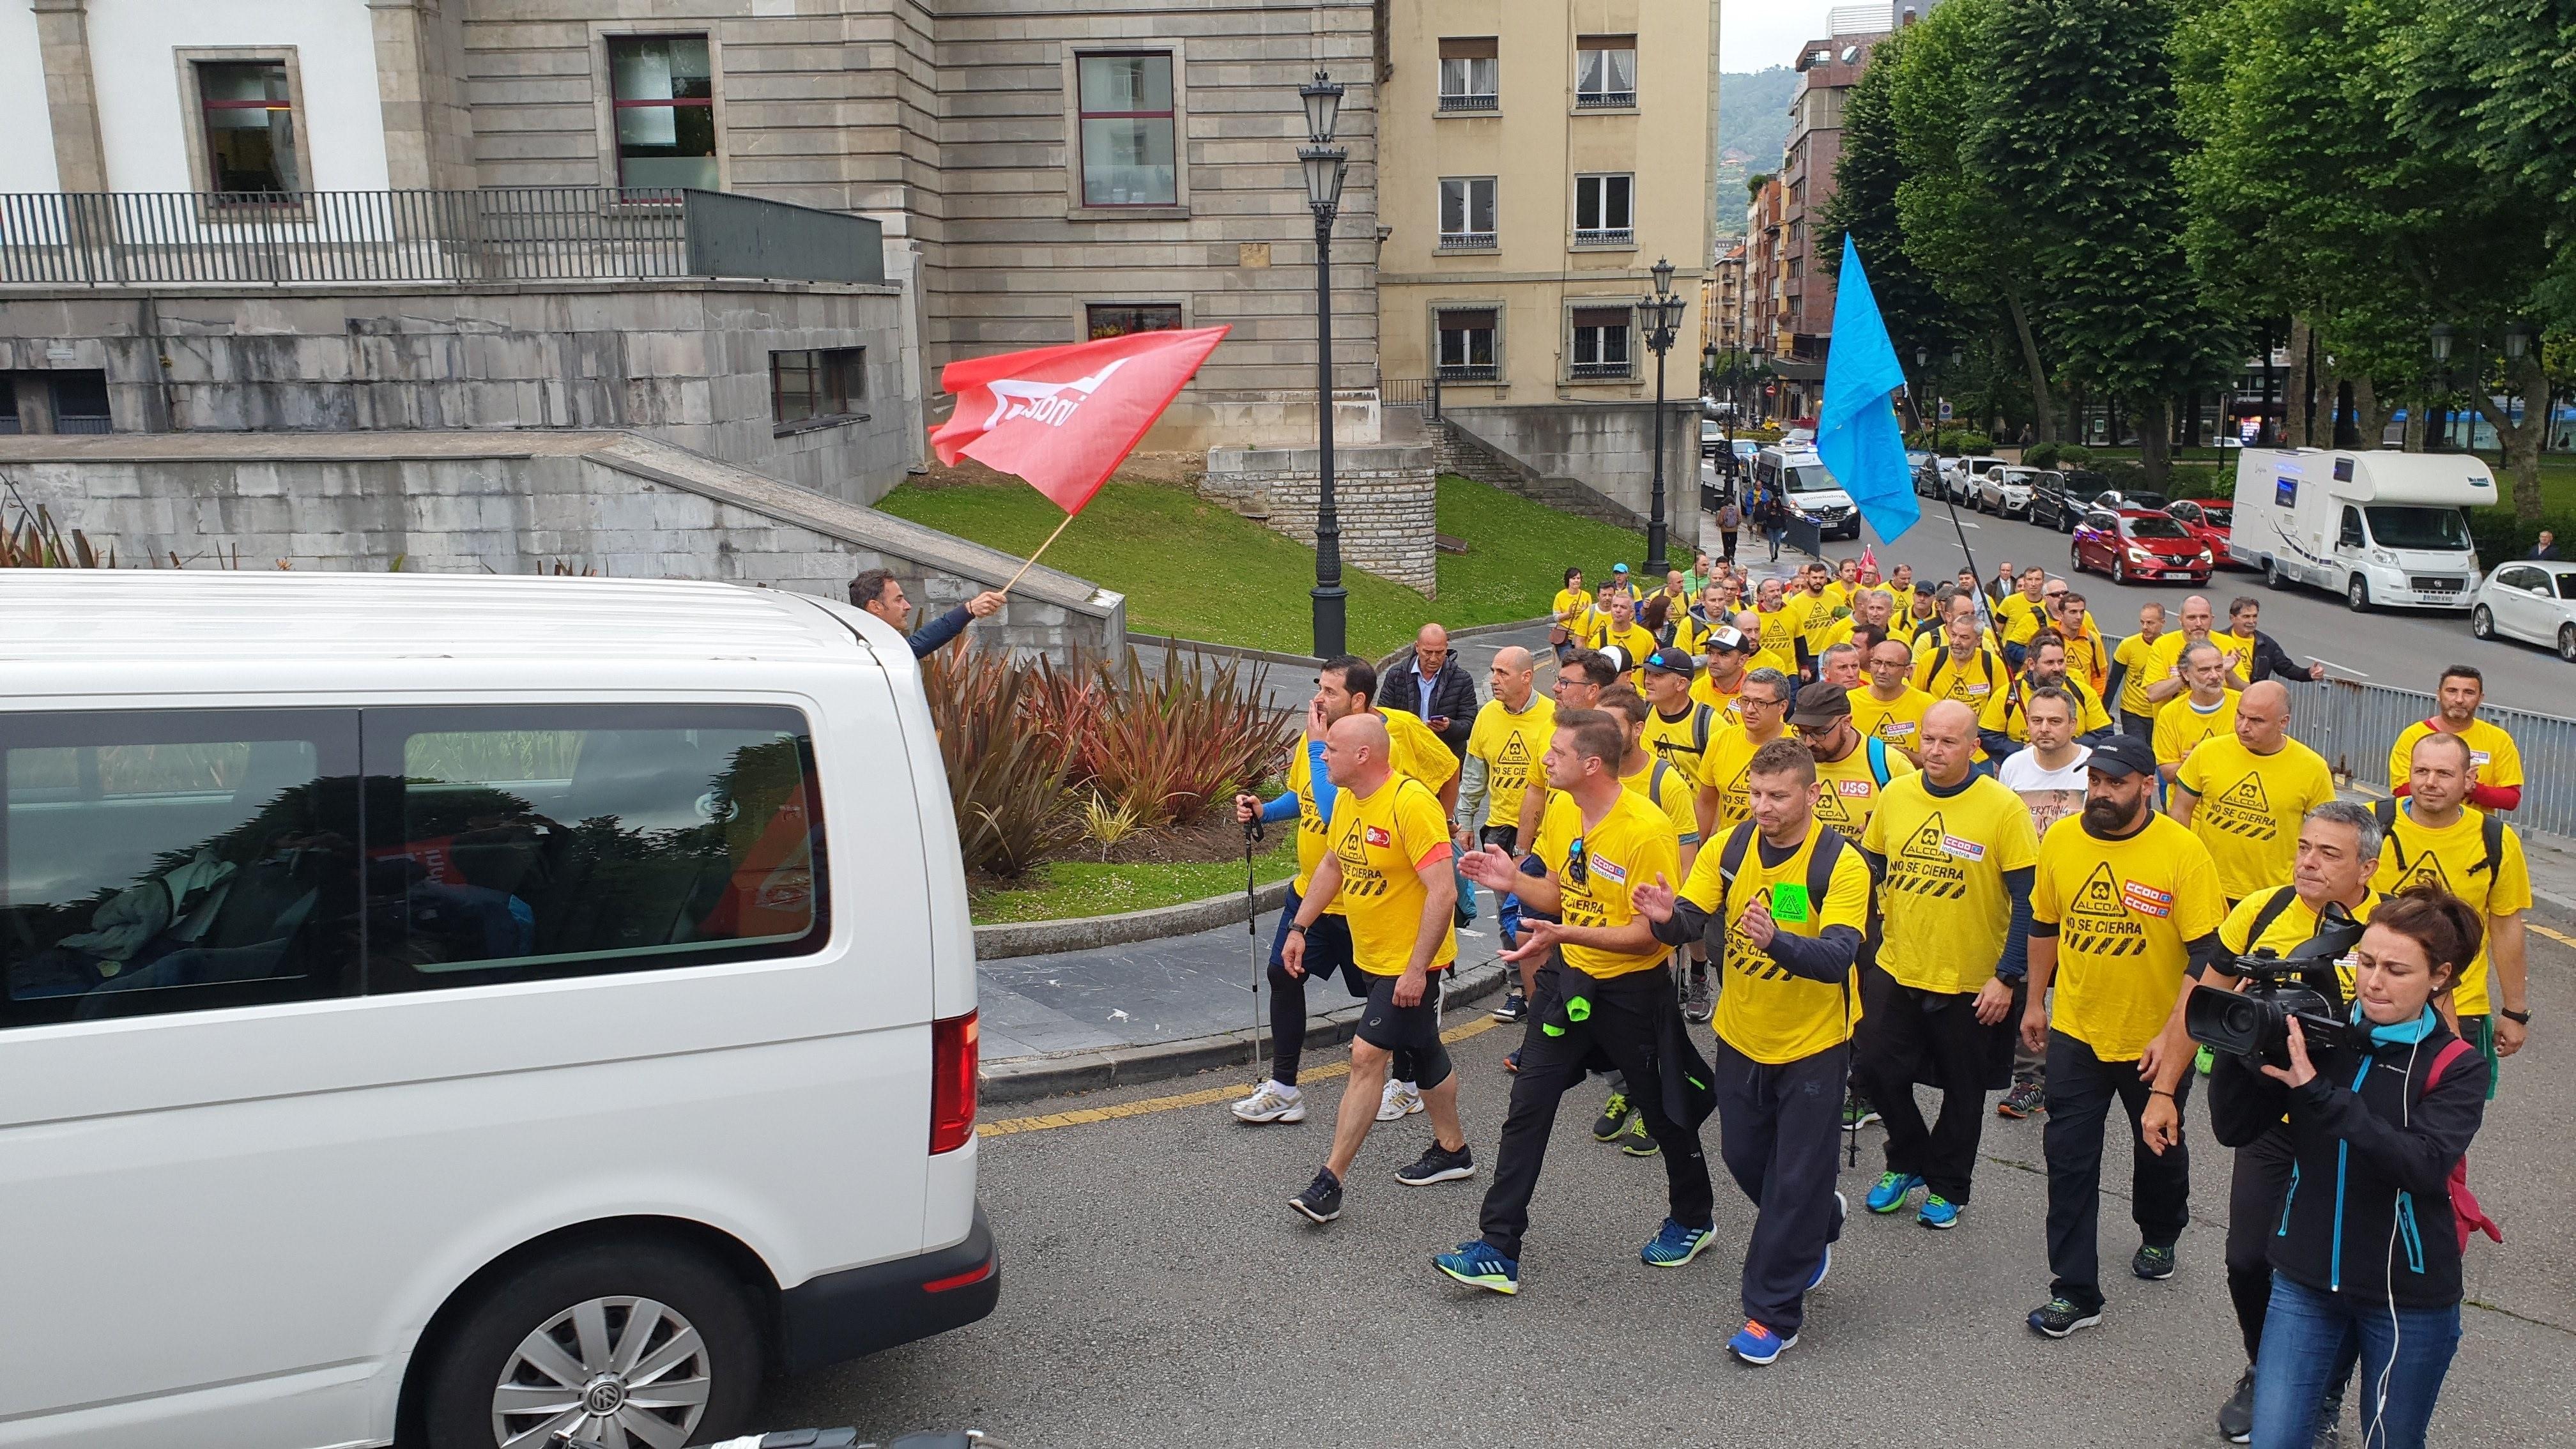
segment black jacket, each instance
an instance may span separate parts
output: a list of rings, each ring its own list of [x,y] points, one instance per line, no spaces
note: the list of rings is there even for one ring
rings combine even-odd
[[[1448,656],[1432,682],[1431,708],[1424,711],[1418,688],[1417,657],[1409,652],[1380,678],[1377,701],[1380,708],[1393,708],[1419,714],[1425,721],[1446,716],[1450,726],[1438,733],[1453,754],[1462,757],[1481,703],[1474,683],[1461,666],[1455,653]]]
[[[2296,661],[2268,634],[2258,629],[2248,666],[2248,685],[2276,677],[2291,682],[2307,681],[2309,669]]]
[[[2217,1056],[2208,1093],[2215,1135],[2224,1146],[2245,1146],[2280,1124],[2285,1113],[2296,1164],[2280,1220],[2272,1227],[2267,1256],[2276,1272],[2312,1290],[2344,1295],[2356,1303],[2439,1309],[2461,1302],[2460,1245],[2448,1193],[2448,1176],[2481,1125],[2489,1071],[2483,1056],[2473,1049],[2456,1056],[2429,1094],[2422,1085],[2451,1033],[2437,1026],[2419,1045],[2378,1045],[2366,1053],[2348,1040],[2321,1047],[2312,1033],[2309,1048],[2318,1073],[2304,1088],[2292,1089],[2233,1054]]]

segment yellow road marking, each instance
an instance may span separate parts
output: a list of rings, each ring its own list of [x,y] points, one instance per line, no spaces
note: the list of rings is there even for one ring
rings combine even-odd
[[[1104,1106],[979,1123],[976,1130],[978,1137],[1012,1135],[1204,1106],[1236,1097],[1252,1089],[1246,1086],[1234,1085]],[[1487,1016],[1443,1032],[1442,1041],[1452,1043],[1469,1039],[1502,1024]],[[1300,1073],[1307,1081],[1347,1075],[1349,1066],[1346,1061],[1319,1067]]]
[[[2576,937],[2530,919],[2526,916],[2526,926],[2528,930],[2541,934],[2564,945],[2576,948]]]

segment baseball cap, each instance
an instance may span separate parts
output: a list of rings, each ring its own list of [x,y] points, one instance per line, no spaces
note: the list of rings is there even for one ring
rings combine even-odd
[[[1793,727],[1818,728],[1830,726],[1838,719],[1850,717],[1851,711],[1845,687],[1827,682],[1820,681],[1807,684],[1797,692],[1793,711],[1787,722]]]
[[[1626,649],[1617,645],[1608,645],[1596,651],[1613,665],[1615,673],[1625,673],[1636,666],[1628,656]]]
[[[1617,576],[1624,576],[1630,573],[1629,566],[1623,562],[1614,564],[1611,572]]]
[[[1755,643],[1741,631],[1731,626],[1725,626],[1711,632],[1708,637],[1709,653],[1730,652],[1754,652],[1757,647]]]
[[[2158,768],[2152,748],[2146,741],[2134,735],[2121,734],[2112,736],[2094,745],[2087,763],[2088,768],[2117,778],[2133,775],[2154,775]]]
[[[1698,662],[1690,652],[1676,647],[1667,646],[1649,653],[1642,662],[1643,669],[1690,677],[1696,674]]]

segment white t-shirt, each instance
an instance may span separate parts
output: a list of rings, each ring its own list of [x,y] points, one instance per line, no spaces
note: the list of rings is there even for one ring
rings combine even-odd
[[[2088,784],[2087,766],[2092,749],[2078,744],[2070,762],[2059,770],[2042,768],[2033,749],[2024,748],[2007,757],[1998,771],[1998,781],[2021,797],[2030,810],[2035,828],[2042,834],[2058,820],[2081,811]]]

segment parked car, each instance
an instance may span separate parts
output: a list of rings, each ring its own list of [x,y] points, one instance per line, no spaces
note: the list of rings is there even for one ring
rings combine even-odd
[[[1948,458],[1942,461],[1945,492],[1950,502],[1974,508],[1977,498],[1977,480],[1985,473],[2006,465],[2000,458],[1989,456]]]
[[[1703,458],[1716,458],[1725,447],[1726,435],[1724,426],[1720,421],[1704,418],[1700,424],[1700,451]]]
[[[2008,465],[1986,471],[1979,479],[1976,505],[1979,510],[2003,517],[2028,517],[2036,487],[2046,470],[2016,465]]]
[[[1746,438],[1738,438],[1733,441],[1732,446],[1736,466],[1735,471],[1739,476],[1745,471],[1750,469],[1762,446],[1757,440]]]
[[[2230,504],[2217,501],[2176,500],[2164,510],[2179,522],[2198,541],[2210,549],[2219,568],[2233,566],[2228,551],[2233,514]]]
[[[2213,567],[2213,555],[2174,519],[2161,511],[2097,508],[2087,513],[2072,535],[2069,565],[2076,571],[2094,570],[2108,574],[2117,583],[2181,580],[2195,585],[2206,583]]]
[[[2087,470],[2044,470],[2033,490],[2029,519],[2034,524],[2070,534],[2106,489],[2108,481],[2100,473]]]
[[[545,1442],[553,1426],[616,1443],[707,1443],[740,1430],[768,1371],[795,1373],[979,1320],[995,1307],[999,1262],[977,1191],[977,976],[956,822],[919,670],[903,638],[873,615],[802,593],[700,582],[311,571],[0,570],[0,769],[7,827],[0,831],[0,1155],[9,1165],[0,1440],[58,1446],[317,1446]]]
[[[2517,562],[2497,566],[2474,593],[2470,621],[2471,632],[2483,641],[2503,637],[2552,646],[2562,659],[2576,664],[2576,564]]]
[[[1939,458],[1936,454],[1923,450],[1909,450],[1906,454],[1915,493],[1921,496],[1936,496],[1940,486]]]
[[[2119,509],[2133,509],[2162,512],[2171,502],[2166,495],[2149,490],[2106,490],[2097,494],[2093,502],[2096,507]]]
[[[1811,424],[1799,424],[1785,429],[1780,445],[1787,448],[1812,449],[1816,438],[1816,427]]]

